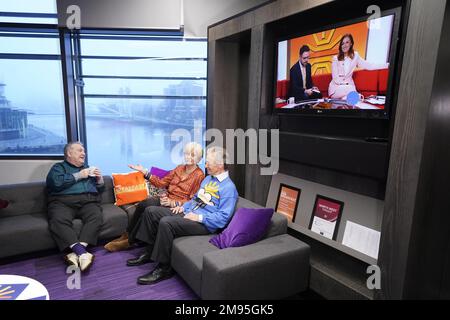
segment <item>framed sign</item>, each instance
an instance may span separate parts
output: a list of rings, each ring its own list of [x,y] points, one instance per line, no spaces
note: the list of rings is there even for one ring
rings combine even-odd
[[[299,202],[301,191],[300,189],[290,186],[284,184],[280,184],[279,192],[278,194],[275,211],[286,216],[290,222],[294,222]]]
[[[309,227],[310,230],[332,240],[336,240],[338,228],[344,204],[342,201],[337,200],[326,197],[321,195],[317,195],[313,209]]]

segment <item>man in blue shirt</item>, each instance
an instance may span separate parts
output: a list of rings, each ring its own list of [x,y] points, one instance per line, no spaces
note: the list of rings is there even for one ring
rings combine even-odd
[[[92,264],[94,256],[85,249],[89,245],[95,245],[100,228],[103,222],[102,218],[101,197],[99,193],[104,186],[103,178],[99,169],[94,167],[88,168],[85,164],[85,153],[83,145],[79,142],[70,142],[64,148],[65,161],[54,164],[48,174],[46,180],[48,195],[48,205],[49,225],[51,233],[60,250],[65,251],[71,249],[65,257],[66,263],[79,267],[81,271],[87,270]],[[75,217],[82,219],[83,224],[79,237],[72,224]]]
[[[219,147],[213,147],[207,150],[205,166],[209,174],[202,182],[199,190],[191,201],[186,202],[183,206],[172,208],[150,206],[144,211],[136,238],[148,244],[145,253],[135,259],[127,260],[127,266],[135,266],[154,261],[158,262],[157,267],[152,271],[138,278],[138,284],[152,284],[168,278],[174,274],[170,264],[170,260],[173,240],[178,237],[192,235],[207,235],[225,227],[233,215],[238,197],[236,187],[230,178],[226,169],[227,155],[224,149]]]

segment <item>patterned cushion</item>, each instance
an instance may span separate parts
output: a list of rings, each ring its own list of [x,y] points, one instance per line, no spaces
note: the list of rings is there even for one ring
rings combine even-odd
[[[157,167],[151,167],[150,172],[150,174],[156,176],[160,179],[162,179],[171,172]],[[150,183],[151,182],[147,181],[147,185],[150,197],[151,196],[158,196],[158,193],[162,190],[166,190],[164,189],[158,188]]]
[[[149,196],[158,196],[159,192],[165,189],[158,188],[150,183],[150,182],[147,181],[147,185]]]

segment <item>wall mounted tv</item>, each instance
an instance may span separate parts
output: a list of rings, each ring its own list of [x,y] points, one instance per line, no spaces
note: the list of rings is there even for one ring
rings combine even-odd
[[[401,7],[380,13],[379,18],[373,18],[369,20],[367,15],[359,18],[332,25],[325,25],[320,28],[277,39],[276,44],[276,58],[274,98],[274,111],[281,113],[308,115],[315,114],[337,116],[388,118],[393,99],[393,84],[400,19]]]

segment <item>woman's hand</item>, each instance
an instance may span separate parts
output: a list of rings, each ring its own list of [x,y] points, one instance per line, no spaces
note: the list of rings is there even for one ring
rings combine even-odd
[[[167,197],[162,197],[164,198],[160,198],[160,204],[163,206],[168,207],[172,207],[172,201]]]
[[[147,171],[143,166],[139,164],[137,165],[129,164],[128,167],[132,169],[140,172],[144,174],[144,176],[147,172]]]

